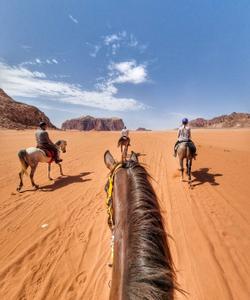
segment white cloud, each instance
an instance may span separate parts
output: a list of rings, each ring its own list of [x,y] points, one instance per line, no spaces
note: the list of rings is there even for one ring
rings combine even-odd
[[[19,64],[21,67],[29,65],[41,65],[39,66],[46,64],[58,64],[58,62],[54,57],[53,59],[49,59],[41,60],[40,58],[36,58],[36,59],[28,61],[23,62]]]
[[[105,36],[104,39],[104,44],[108,46],[108,45],[113,44],[113,43],[118,41],[122,39],[122,35],[121,37],[120,32],[117,36],[117,34],[113,34]]]
[[[21,48],[28,52],[29,51],[33,48],[32,47],[28,45],[23,44],[22,46],[21,44]]]
[[[93,46],[94,48],[92,52],[90,52],[90,56],[92,57],[96,57],[97,55],[97,54],[101,48],[99,45],[95,45]]]
[[[114,33],[103,37],[104,44],[105,46],[111,49],[111,53],[114,55],[117,54],[117,50],[122,47],[124,47],[137,48],[140,52],[144,52],[147,46],[145,45],[140,44],[134,34],[130,33],[129,35],[126,31],[121,31],[123,32]]]
[[[78,20],[71,15],[68,15],[68,16],[72,21],[73,22],[76,24],[80,23],[78,21]]]
[[[130,83],[137,84],[145,82],[148,80],[148,76],[146,66],[141,64],[142,65],[137,65],[136,61],[132,60],[133,61],[128,61],[117,63],[112,63],[109,67],[109,68],[111,72],[110,74],[111,78],[110,82],[115,83]]]
[[[106,56],[111,56],[109,55],[115,56],[121,48],[133,48],[137,49],[141,53],[145,52],[147,46],[139,43],[139,42],[135,36],[135,35],[131,33],[129,34],[125,31],[120,31],[122,32],[114,33],[110,34],[102,37],[102,41],[96,44],[94,44],[87,42],[86,45],[91,48],[92,48],[91,52],[88,54],[92,57],[96,57],[101,48],[106,50]]]
[[[33,72],[21,66],[10,66],[6,63],[0,62],[0,80],[1,88],[14,97],[38,98],[40,97],[48,100],[67,103],[74,104],[112,111],[120,111],[144,109],[145,105],[132,98],[120,98],[116,96],[118,91],[113,84],[115,82],[125,82],[124,80],[120,81],[115,81],[102,85],[102,89],[98,89],[91,91],[83,90],[80,86],[58,81],[54,81],[47,79],[45,74],[40,72]],[[121,76],[125,76],[127,69],[122,68]],[[133,79],[135,83],[139,79]]]

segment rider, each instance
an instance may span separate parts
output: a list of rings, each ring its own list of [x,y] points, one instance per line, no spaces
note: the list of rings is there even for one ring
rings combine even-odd
[[[58,163],[62,162],[62,159],[59,158],[59,152],[57,148],[54,143],[50,140],[48,133],[46,130],[47,128],[47,124],[44,122],[40,122],[39,125],[40,128],[38,128],[35,134],[37,143],[37,148],[39,148],[43,150],[47,150],[53,152],[53,153],[55,156],[55,162]]]
[[[124,126],[121,132],[121,136],[127,138],[128,138],[129,132],[129,130],[125,127],[127,126]]]
[[[178,139],[176,143],[175,142],[174,151],[174,157],[176,157],[177,152],[178,144],[182,142],[186,142],[190,143],[191,149],[192,149],[192,153],[195,159],[196,153],[196,148],[194,144],[191,139],[191,130],[189,126],[188,125],[188,120],[189,119],[185,118],[183,119],[182,120],[182,126],[179,128],[178,133]]]

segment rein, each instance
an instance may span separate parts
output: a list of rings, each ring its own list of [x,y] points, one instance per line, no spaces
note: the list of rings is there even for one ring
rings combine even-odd
[[[114,227],[113,210],[113,206],[112,199],[114,183],[114,177],[116,173],[123,165],[122,163],[118,163],[113,169],[111,172],[111,174],[109,176],[108,183],[109,183],[107,191],[106,205],[108,217],[108,223],[110,227],[112,232],[111,245],[111,258],[113,262],[114,252]],[[108,265],[111,267],[112,265],[112,263]]]
[[[106,205],[108,216],[108,223],[110,224],[111,228],[112,230],[114,226],[113,213],[112,197],[113,191],[114,181],[114,177],[118,169],[119,169],[122,167],[122,163],[118,163],[114,168],[111,173],[108,180],[109,183],[107,192]]]

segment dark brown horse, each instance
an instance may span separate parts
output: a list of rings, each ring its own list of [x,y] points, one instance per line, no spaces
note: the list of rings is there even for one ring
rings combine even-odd
[[[125,136],[122,136],[118,141],[118,142],[117,146],[120,147],[122,155],[121,157],[121,161],[124,162],[125,162],[127,158],[128,148],[130,145],[130,138]]]
[[[110,195],[112,194],[112,224],[111,229],[113,233],[114,241],[114,251],[112,277],[110,296],[110,300],[166,300],[174,298],[174,290],[176,289],[175,276],[172,260],[160,210],[156,195],[149,180],[149,176],[144,167],[139,164],[136,154],[132,152],[130,159],[124,163],[117,164],[109,151],[105,151],[104,160],[106,165],[111,171],[107,187]]]

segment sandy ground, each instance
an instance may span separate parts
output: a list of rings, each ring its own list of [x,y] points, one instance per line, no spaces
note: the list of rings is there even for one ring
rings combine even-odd
[[[63,157],[63,169],[66,176],[60,178],[58,167],[53,164],[52,171],[53,181],[47,180],[47,165],[40,164],[34,179],[42,188],[36,191],[32,190],[28,177],[25,177],[25,185],[23,193],[17,193],[19,162],[17,155],[19,149],[34,145],[34,131],[16,131],[0,130],[0,299],[11,299],[26,300],[41,299],[103,300],[108,299],[111,271],[107,264],[110,256],[110,233],[106,225],[105,196],[104,188],[108,172],[103,162],[104,150],[109,149],[118,158],[119,153],[116,144],[119,133],[88,132],[49,132],[53,140],[64,139],[68,141],[68,151]],[[140,158],[154,179],[153,185],[159,198],[168,230],[174,239],[170,241],[180,286],[189,293],[187,297],[177,294],[175,299],[210,300],[246,300],[250,298],[250,130],[198,130],[193,132],[193,138],[198,148],[198,158],[193,164],[193,188],[189,189],[187,182],[180,182],[177,159],[172,157],[172,146],[175,140],[176,132],[145,132],[131,133],[133,150],[146,155]]]

